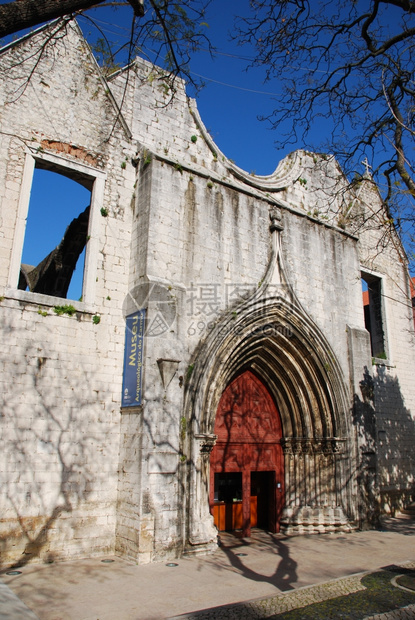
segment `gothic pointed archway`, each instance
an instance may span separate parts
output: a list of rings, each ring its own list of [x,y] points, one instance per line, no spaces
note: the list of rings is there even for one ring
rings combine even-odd
[[[214,331],[195,355],[191,376],[186,387],[185,408],[193,430],[186,437],[185,454],[191,454],[188,476],[183,481],[188,490],[183,508],[186,528],[186,553],[196,553],[214,548],[217,536],[212,510],[214,495],[215,473],[241,474],[242,468],[230,472],[230,460],[226,460],[226,471],[215,470],[221,457],[210,457],[217,441],[216,420],[222,397],[237,378],[249,370],[277,406],[282,433],[277,443],[283,455],[282,508],[281,518],[275,519],[275,529],[279,523],[284,534],[347,531],[355,523],[357,486],[356,469],[356,448],[348,408],[347,388],[341,368],[334,352],[320,330],[301,309],[279,298],[262,304],[253,301],[235,318],[231,315]],[[262,480],[254,475],[251,484],[268,484]],[[251,516],[245,504],[245,521]],[[273,486],[279,482],[274,473]]]
[[[251,526],[258,526],[273,532],[279,531],[279,522],[282,512],[284,497],[284,458],[281,444],[282,434],[281,420],[274,401],[264,383],[250,370],[245,370],[229,383],[223,393],[218,406],[214,430],[217,440],[210,457],[210,507],[218,531],[241,529],[244,536],[249,536]]]

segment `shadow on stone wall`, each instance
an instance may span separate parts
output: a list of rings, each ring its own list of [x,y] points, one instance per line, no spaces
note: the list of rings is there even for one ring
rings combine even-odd
[[[102,412],[106,396],[104,387],[99,381],[100,391],[94,376],[65,351],[67,346],[58,347],[53,337],[48,344],[37,339],[23,341],[22,326],[19,322],[7,324],[3,319],[3,353],[6,357],[3,362],[0,418],[2,448],[0,542],[1,565],[15,567],[24,565],[36,558],[48,562],[87,550],[91,553],[91,545],[98,545],[101,533],[97,529],[92,537],[91,528],[96,528],[96,504],[104,499],[98,496],[97,490],[108,484],[108,467],[106,474],[102,449],[108,428],[100,424],[98,406]],[[68,329],[67,318],[62,316],[62,329]],[[101,550],[106,551],[103,544]]]
[[[357,479],[359,490],[359,512],[362,525],[378,526],[381,514],[386,513],[394,516],[395,512],[401,509],[412,501],[415,495],[415,456],[413,448],[415,444],[415,421],[405,405],[398,378],[391,375],[385,365],[375,366],[374,377],[366,366],[360,384],[360,395],[355,394],[353,421],[357,431],[359,454],[359,463]]]

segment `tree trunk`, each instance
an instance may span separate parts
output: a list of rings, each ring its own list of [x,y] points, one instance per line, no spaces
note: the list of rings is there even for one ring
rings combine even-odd
[[[14,0],[0,6],[0,38],[1,38],[26,28],[30,28],[59,17],[90,8],[95,5],[100,4],[106,0]]]

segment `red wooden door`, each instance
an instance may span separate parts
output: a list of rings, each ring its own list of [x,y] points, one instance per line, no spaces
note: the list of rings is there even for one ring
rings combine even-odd
[[[270,531],[278,531],[279,519],[283,504],[284,483],[283,455],[280,441],[282,434],[281,421],[275,404],[265,385],[250,371],[245,371],[231,382],[222,394],[217,411],[214,433],[219,436],[211,454],[210,503],[216,524],[220,530],[224,521],[214,516],[220,513],[220,506],[228,506],[242,501],[242,518],[233,522],[234,530],[236,522],[246,536],[250,535],[250,526],[266,522]],[[250,476],[254,472],[269,472],[266,483],[259,484],[260,477]],[[257,487],[261,489],[261,498],[259,502],[255,494]],[[264,512],[260,515],[256,514],[259,509]],[[257,481],[252,486],[251,494],[251,480]],[[236,472],[240,472],[241,476],[235,476]],[[267,493],[264,501],[265,488]]]

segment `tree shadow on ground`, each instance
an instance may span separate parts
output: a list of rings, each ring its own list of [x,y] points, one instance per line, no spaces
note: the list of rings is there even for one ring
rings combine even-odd
[[[239,536],[228,533],[227,537],[222,537],[221,542],[221,548],[228,559],[231,565],[247,579],[257,582],[269,583],[284,592],[294,589],[294,584],[298,581],[297,570],[297,562],[290,556],[288,547],[284,542],[275,535],[269,534],[269,542],[267,542],[268,554],[270,547],[276,557],[276,566],[274,572],[270,575],[263,574],[251,569],[245,565],[243,559],[237,554],[246,552],[249,548],[251,543]],[[256,543],[253,544],[258,547]]]

